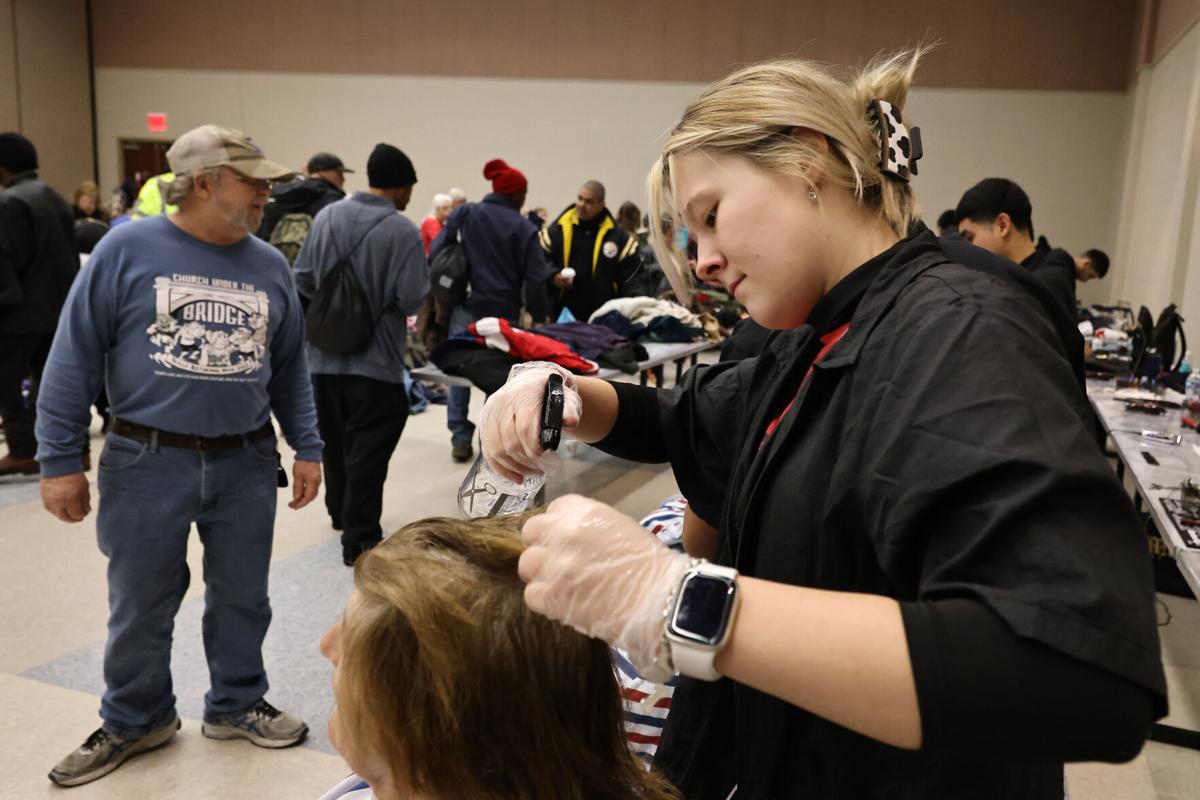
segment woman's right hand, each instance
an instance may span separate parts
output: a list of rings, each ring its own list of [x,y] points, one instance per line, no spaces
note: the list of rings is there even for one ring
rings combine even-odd
[[[542,448],[540,442],[542,404],[548,378],[552,373],[563,376],[564,394],[562,429],[565,434],[577,427],[582,411],[582,401],[577,390],[573,374],[561,366],[548,362],[527,362],[513,366],[504,386],[489,397],[483,409],[480,426],[482,452],[491,467],[504,478],[519,483],[528,475],[544,474],[557,458],[555,454]]]

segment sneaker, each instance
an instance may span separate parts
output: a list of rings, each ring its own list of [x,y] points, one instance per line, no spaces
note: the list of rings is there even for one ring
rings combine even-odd
[[[239,714],[234,715],[219,722],[203,722],[202,734],[209,738],[223,740],[243,738],[258,746],[268,748],[284,748],[300,743],[308,735],[308,726],[299,718],[275,708],[264,700],[260,700],[256,705]]]
[[[57,785],[66,787],[84,784],[95,780],[111,772],[132,756],[142,753],[167,743],[181,727],[180,719],[176,716],[170,723],[139,738],[124,739],[101,728],[96,730],[82,745],[59,762],[49,774],[49,779]]]
[[[472,443],[466,443],[464,444],[452,444],[452,456],[454,461],[458,463],[464,463],[471,459],[474,454]]]

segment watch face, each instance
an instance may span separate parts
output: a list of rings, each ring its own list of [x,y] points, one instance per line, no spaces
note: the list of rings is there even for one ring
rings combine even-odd
[[[680,589],[679,599],[671,623],[672,632],[677,636],[709,645],[716,645],[721,641],[728,626],[734,593],[736,589],[733,580],[702,574],[693,574],[686,579]]]

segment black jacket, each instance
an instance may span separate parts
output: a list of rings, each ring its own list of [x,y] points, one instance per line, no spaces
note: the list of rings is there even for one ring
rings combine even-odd
[[[1022,261],[1021,265],[1059,301],[1073,320],[1077,317],[1078,311],[1075,290],[1076,279],[1074,258],[1066,251],[1060,248],[1051,248],[1043,238],[1033,254]]]
[[[586,322],[592,313],[606,302],[617,297],[630,295],[630,282],[639,271],[641,263],[638,253],[638,241],[617,224],[607,209],[595,218],[585,222],[580,220],[573,204],[540,231],[539,240],[555,272],[569,266],[577,270],[571,290],[558,292],[556,313],[568,307],[577,320]]]
[[[304,178],[281,184],[276,186],[265,210],[262,224],[257,234],[263,241],[269,241],[271,234],[281,217],[290,213],[306,213],[313,217],[323,208],[345,197],[345,193],[329,182],[319,178]]]
[[[19,175],[0,195],[0,334],[33,334],[54,332],[62,306],[79,267],[72,212],[66,201],[31,171]]]
[[[1157,714],[1165,707],[1165,681],[1160,661],[1149,562],[1137,516],[1084,421],[1086,405],[1069,355],[1034,297],[1001,276],[951,263],[930,233],[921,233],[893,247],[854,311],[847,332],[813,368],[821,343],[809,325],[775,335],[760,357],[692,369],[677,389],[657,392],[657,413],[628,419],[623,395],[614,432],[638,427],[636,452],[599,443],[600,449],[637,460],[669,460],[685,497],[719,499],[715,507],[697,508],[702,518],[719,521],[719,561],[753,577],[794,585],[888,596],[907,608],[960,597],[980,602],[1018,636],[1113,674],[1156,698]],[[724,798],[736,782],[739,798],[801,797],[906,800],[945,798],[1062,798],[1062,759],[1024,758],[933,745],[911,752],[887,746],[727,679],[710,684],[681,678],[656,762],[694,798]],[[765,439],[768,422],[782,416],[774,434]]]

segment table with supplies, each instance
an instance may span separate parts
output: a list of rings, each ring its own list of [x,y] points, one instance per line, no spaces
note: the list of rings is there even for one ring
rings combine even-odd
[[[1150,514],[1193,593],[1200,597],[1200,537],[1193,535],[1192,526],[1180,523],[1172,512],[1177,511],[1188,480],[1200,485],[1200,434],[1181,424],[1182,410],[1167,407],[1164,414],[1153,415],[1127,410],[1126,401],[1116,397],[1117,388],[1112,381],[1088,380],[1088,397],[1118,456],[1118,474],[1123,477],[1127,471],[1136,491],[1135,503]],[[1167,439],[1154,435],[1158,433],[1167,434]]]
[[[675,364],[675,383],[680,381],[686,366],[695,366],[700,353],[719,347],[721,342],[709,339],[703,341],[683,343],[667,343],[647,342],[643,343],[647,353],[647,359],[638,362],[637,367],[641,385],[647,385],[649,376],[652,372],[656,375],[659,387],[663,385],[663,366],[671,362]],[[474,385],[467,378],[448,375],[432,364],[410,371],[413,380],[427,380],[451,386],[459,386],[470,387]],[[625,373],[613,368],[602,368],[598,373],[587,377],[606,379],[619,377]]]
[[[1123,479],[1128,474],[1135,490],[1134,505],[1149,514],[1192,593],[1200,598],[1200,514],[1192,513],[1200,508],[1200,433],[1182,425],[1183,410],[1167,406],[1163,414],[1154,415],[1128,410],[1126,400],[1118,398],[1114,381],[1089,379],[1087,383],[1088,397],[1100,423],[1117,456],[1117,473]],[[1151,739],[1192,749],[1200,749],[1200,731],[1160,723],[1152,726]]]

